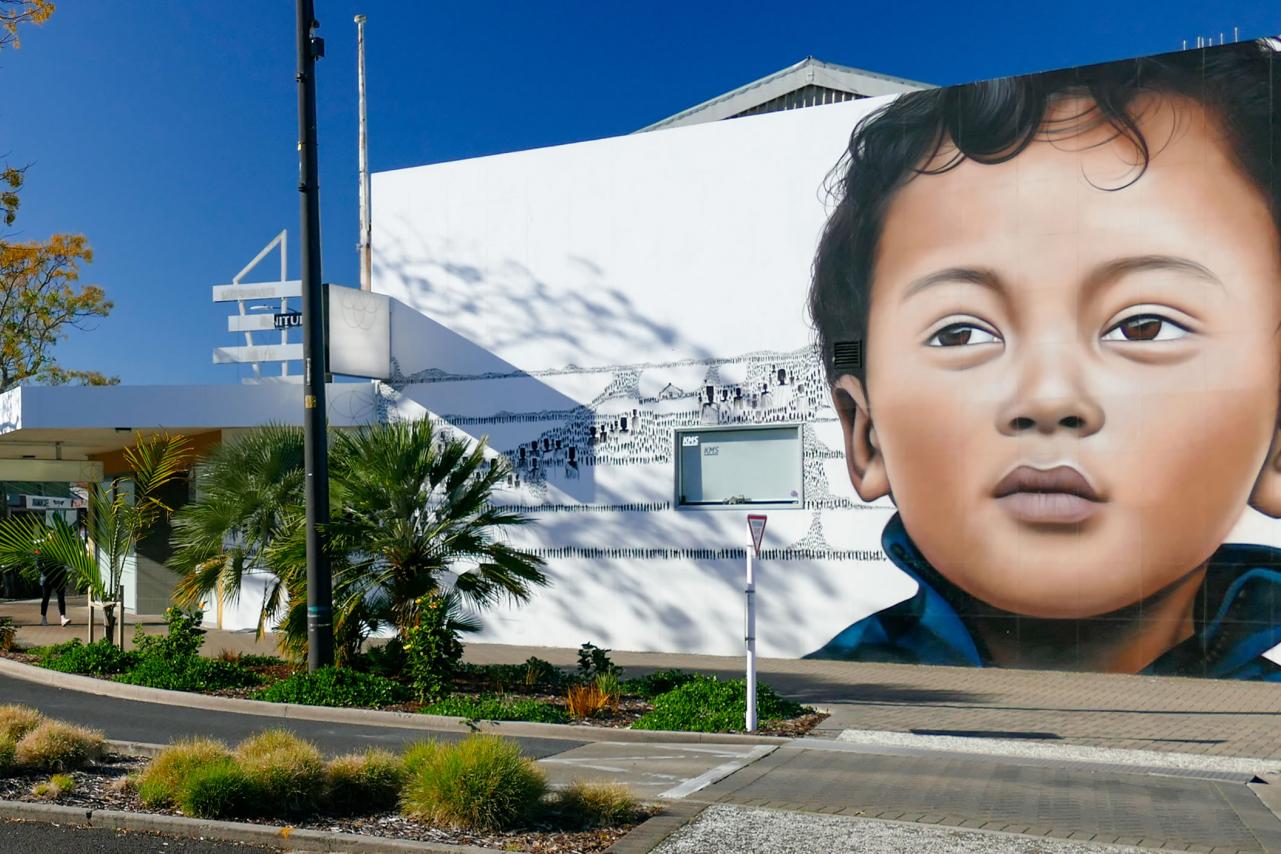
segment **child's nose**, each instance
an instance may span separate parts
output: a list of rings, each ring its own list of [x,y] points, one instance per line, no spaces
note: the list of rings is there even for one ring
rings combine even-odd
[[[998,412],[998,430],[1007,435],[1066,432],[1080,438],[1096,433],[1102,428],[1105,418],[1103,409],[1071,370],[1034,370],[1028,372],[1011,398]]]

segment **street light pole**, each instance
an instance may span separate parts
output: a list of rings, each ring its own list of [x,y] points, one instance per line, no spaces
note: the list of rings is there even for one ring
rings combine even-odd
[[[304,377],[304,433],[306,524],[308,667],[311,671],[333,663],[332,582],[323,528],[329,521],[325,384],[325,318],[321,269],[315,78],[315,60],[323,56],[324,40],[314,35],[316,27],[313,0],[297,0],[297,64],[301,214],[301,265]]]

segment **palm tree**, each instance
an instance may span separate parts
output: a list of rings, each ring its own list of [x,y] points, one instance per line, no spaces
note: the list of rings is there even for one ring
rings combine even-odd
[[[476,628],[459,607],[483,609],[503,598],[525,602],[535,586],[546,584],[542,559],[506,544],[503,534],[530,521],[528,516],[491,506],[491,494],[507,472],[501,462],[487,460],[485,442],[439,436],[427,419],[374,425],[330,436],[331,521],[326,530],[333,579],[335,640],[338,660],[350,660],[373,631],[392,626],[401,635],[417,621],[416,602],[427,593],[448,591],[457,629]],[[301,479],[278,469],[269,479],[257,476],[247,459],[283,459],[288,455],[264,456],[263,449],[295,436],[279,432],[241,438],[257,451],[226,449],[213,456],[227,455],[228,467],[211,465],[200,475],[198,499],[175,516],[173,542],[185,573],[178,590],[189,601],[199,601],[221,580],[226,591],[236,595],[245,566],[255,564],[271,570],[278,579],[274,592],[288,591],[287,607],[278,594],[265,599],[258,628],[279,615],[283,648],[300,655],[306,644],[305,524]],[[273,493],[267,479],[291,490],[270,505],[256,497]],[[232,495],[247,478],[256,482],[247,490],[252,497],[237,503]],[[301,472],[301,432],[297,432],[298,476]]]
[[[303,430],[297,427],[273,425],[259,428],[217,446],[196,471],[196,499],[174,515],[171,525],[171,543],[175,549],[168,565],[182,575],[173,593],[176,603],[193,608],[219,587],[233,602],[240,594],[246,572],[268,568],[263,554],[282,532],[296,526],[303,511]],[[261,608],[257,634],[262,635],[287,602],[285,579],[279,571],[268,585]]]
[[[77,529],[60,515],[54,515],[50,524],[34,513],[0,520],[0,569],[15,569],[33,578],[43,568],[64,567],[75,589],[88,590],[93,598],[104,603],[107,637],[114,640],[118,606],[123,617],[123,574],[126,561],[141,540],[162,517],[174,511],[159,497],[163,488],[181,476],[190,460],[190,447],[184,436],[160,433],[147,437],[139,436],[134,445],[122,452],[131,474],[103,484],[90,484],[88,490],[87,545]]]

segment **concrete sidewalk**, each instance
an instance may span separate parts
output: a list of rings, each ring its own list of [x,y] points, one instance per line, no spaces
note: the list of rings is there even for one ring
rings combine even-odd
[[[65,628],[59,624],[56,602],[51,602],[48,609],[49,626],[40,626],[39,600],[0,600],[0,618],[7,617],[13,619],[17,628],[17,644],[22,647],[42,646],[65,642],[75,638],[87,641],[88,613],[85,595],[66,597],[67,617],[72,621]],[[225,650],[241,653],[269,655],[277,653],[276,642],[271,634],[259,640],[252,631],[228,631],[206,627],[205,655],[214,656]],[[162,634],[166,630],[163,615],[134,614],[128,611],[125,616],[126,630],[126,647],[131,648],[135,627],[140,625],[147,634]],[[103,636],[102,616],[100,612],[96,616],[95,639]]]

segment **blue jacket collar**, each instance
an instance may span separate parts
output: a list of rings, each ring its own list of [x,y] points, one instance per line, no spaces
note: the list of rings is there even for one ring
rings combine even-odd
[[[1266,546],[1226,544],[1213,555],[1195,605],[1195,635],[1158,658],[1142,672],[1150,674],[1281,681],[1281,667],[1260,656],[1281,642],[1281,625],[1272,615],[1281,616],[1281,551]],[[958,605],[966,596],[935,571],[913,544],[897,514],[888,522],[881,538],[886,555],[902,571],[918,583],[918,590],[912,597],[854,623],[808,657],[963,666],[990,666],[990,655],[959,614]]]

